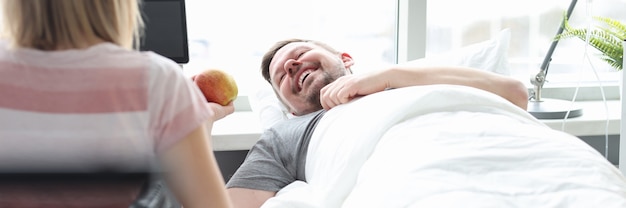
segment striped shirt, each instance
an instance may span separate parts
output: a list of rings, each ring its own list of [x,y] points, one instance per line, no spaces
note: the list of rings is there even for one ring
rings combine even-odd
[[[101,43],[85,49],[46,52],[32,49],[8,49],[7,44],[1,41],[0,46],[0,170],[29,170],[69,168],[91,171],[96,168],[110,167],[133,170],[151,162],[155,155],[171,146],[207,120],[209,113],[204,97],[191,80],[185,77],[177,64],[166,58],[151,52],[140,52],[127,50],[111,43]]]

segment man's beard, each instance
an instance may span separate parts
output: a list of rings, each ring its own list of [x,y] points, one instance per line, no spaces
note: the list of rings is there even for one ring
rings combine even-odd
[[[335,71],[331,72],[327,72],[323,73],[323,79],[322,81],[319,85],[315,85],[316,89],[312,89],[312,91],[306,99],[309,104],[317,110],[320,110],[324,108],[321,104],[320,98],[321,94],[321,89],[327,85],[333,82],[340,77],[346,75],[347,70],[342,67],[338,67]]]
[[[321,97],[321,89],[325,86],[337,79],[332,77],[327,74],[326,73],[322,82],[324,84],[319,85],[319,88],[317,89],[312,90],[312,91],[306,99],[309,104],[317,110],[323,109],[323,107],[321,104],[320,95]]]

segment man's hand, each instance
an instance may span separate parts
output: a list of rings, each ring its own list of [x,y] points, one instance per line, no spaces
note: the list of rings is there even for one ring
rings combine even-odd
[[[324,109],[329,109],[341,104],[349,102],[355,98],[371,94],[382,91],[389,87],[388,79],[384,76],[383,71],[376,71],[376,72],[364,74],[343,76],[321,89],[320,94],[320,101]]]

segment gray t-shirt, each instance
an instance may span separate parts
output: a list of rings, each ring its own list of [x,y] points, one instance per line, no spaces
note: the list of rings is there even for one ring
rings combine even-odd
[[[306,181],[305,174],[305,165],[309,141],[317,124],[325,112],[324,109],[316,112],[277,123],[262,134],[260,139],[251,149],[242,164],[230,179],[226,185],[227,188],[244,188],[269,191],[278,191],[284,187],[297,180]]]

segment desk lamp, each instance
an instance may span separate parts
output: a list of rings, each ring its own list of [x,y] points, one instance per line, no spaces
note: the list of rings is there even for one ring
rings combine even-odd
[[[555,48],[559,41],[555,39],[552,43],[541,66],[540,72],[530,79],[531,82],[534,86],[533,90],[530,94],[528,108],[528,112],[538,119],[559,119],[577,117],[582,115],[582,109],[578,108],[572,109],[572,105],[571,101],[541,98],[541,91],[545,82],[549,63]],[[572,0],[566,15],[568,20],[578,0]],[[557,36],[563,32],[564,28],[563,22],[562,22],[557,32]]]

